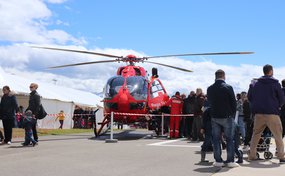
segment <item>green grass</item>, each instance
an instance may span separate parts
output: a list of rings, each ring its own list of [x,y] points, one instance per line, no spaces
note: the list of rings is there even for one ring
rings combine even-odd
[[[68,134],[81,133],[94,132],[93,129],[39,129],[38,131],[39,135],[61,135]]]
[[[38,134],[39,136],[50,135],[61,135],[70,134],[81,133],[94,132],[93,129],[38,129]],[[13,138],[21,138],[25,136],[25,134],[24,129],[17,128],[13,128]],[[3,133],[3,129],[1,127],[0,129]]]

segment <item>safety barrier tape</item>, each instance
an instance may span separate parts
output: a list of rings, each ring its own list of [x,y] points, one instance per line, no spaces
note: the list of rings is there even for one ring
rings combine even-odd
[[[140,114],[132,113],[128,113],[114,112],[115,115],[119,115],[132,116],[179,116],[188,117],[192,117],[195,115],[193,114]],[[105,113],[105,115],[110,115],[110,113]]]
[[[89,116],[94,115],[96,114],[94,114],[73,114],[74,117],[75,116],[82,116],[91,115]],[[47,116],[52,116],[56,117],[60,114],[47,114]],[[68,114],[64,113],[64,116],[71,116],[72,114]],[[26,114],[20,113],[16,113],[16,115],[24,115]]]
[[[179,116],[188,117],[192,117],[195,115],[193,114],[142,114],[132,113],[128,113],[114,112],[114,115],[118,115],[131,116]],[[73,114],[74,117],[75,116],[93,116],[96,114]],[[56,117],[60,114],[48,114],[46,115],[52,117]],[[72,114],[64,114],[64,116],[71,116]],[[25,115],[21,113],[20,113],[16,113],[16,115]],[[103,113],[106,115],[110,115],[112,113]]]

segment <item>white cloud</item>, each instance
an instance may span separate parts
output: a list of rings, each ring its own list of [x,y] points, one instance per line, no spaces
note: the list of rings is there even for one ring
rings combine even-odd
[[[67,1],[68,0],[45,0],[50,3],[59,4]]]
[[[26,1],[11,0],[7,1],[1,0],[0,3],[0,22],[1,26],[0,31],[0,40],[4,41],[15,42],[45,43],[57,43],[62,44],[67,42],[71,42],[80,44],[84,44],[86,41],[81,38],[77,39],[64,31],[60,30],[50,30],[46,27],[51,23],[52,12],[48,8],[45,3],[39,0],[24,0]],[[64,1],[56,1],[59,3]],[[54,23],[57,24],[56,20]],[[66,23],[62,22],[64,24],[68,24]]]

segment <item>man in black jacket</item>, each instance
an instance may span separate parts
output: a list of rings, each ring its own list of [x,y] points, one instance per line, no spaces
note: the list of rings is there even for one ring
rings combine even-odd
[[[225,72],[222,70],[216,70],[215,75],[216,79],[214,84],[209,87],[207,91],[208,101],[211,108],[212,126],[213,143],[214,155],[215,161],[213,165],[217,167],[221,167],[225,165],[221,156],[221,143],[222,129],[226,138],[227,146],[227,158],[226,163],[228,167],[237,167],[240,165],[234,162],[234,145],[233,141],[234,135],[234,116],[236,109],[236,104],[235,95],[232,86],[225,83]]]

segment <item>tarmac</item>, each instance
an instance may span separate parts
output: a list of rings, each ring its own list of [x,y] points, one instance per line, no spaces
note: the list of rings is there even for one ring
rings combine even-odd
[[[52,176],[76,176],[80,175],[87,176],[114,176],[112,175],[121,176],[174,176],[182,176],[186,175],[197,176],[203,175],[208,176],[268,176],[272,175],[277,176],[285,176],[285,164],[280,164],[276,157],[270,160],[263,160],[248,162],[246,153],[244,156],[244,162],[238,168],[230,168],[224,167],[220,168],[211,166],[214,160],[212,153],[208,153],[206,158],[211,161],[208,163],[200,163],[200,150],[201,142],[191,142],[185,138],[174,140],[169,140],[163,137],[153,137],[151,132],[136,130],[127,130],[114,135],[114,139],[118,139],[118,143],[106,143],[105,140],[109,139],[109,135],[104,135],[98,138],[94,138],[92,133],[64,135],[60,135],[40,136],[39,145],[26,147],[21,146],[22,139],[19,138],[13,139],[12,145],[0,145],[0,175],[3,176]],[[274,153],[275,151],[274,141],[269,149]],[[225,159],[225,151],[223,151],[223,156]],[[260,153],[261,159],[264,153]]]

